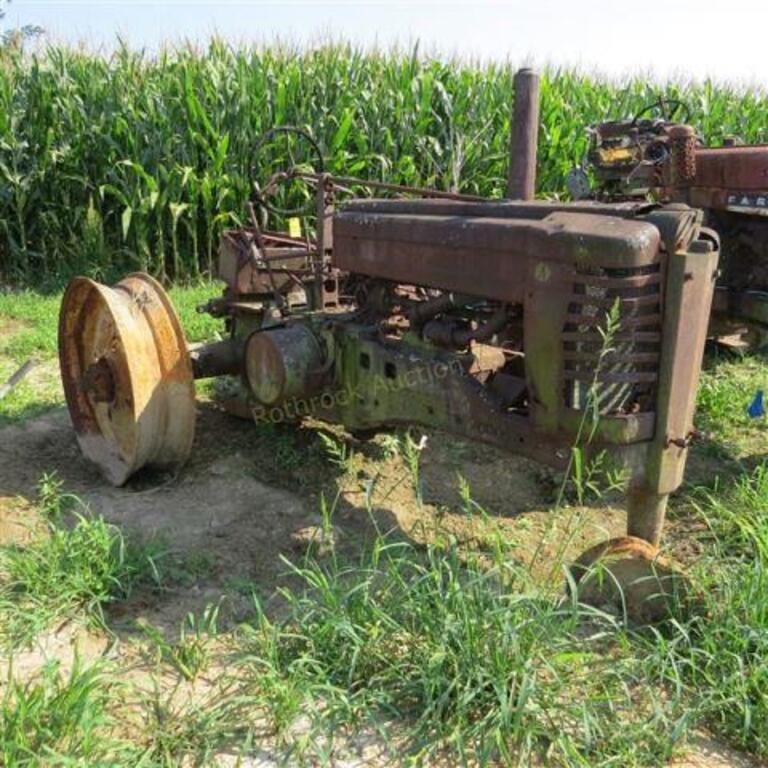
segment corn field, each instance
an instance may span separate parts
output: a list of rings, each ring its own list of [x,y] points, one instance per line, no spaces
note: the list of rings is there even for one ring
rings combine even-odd
[[[266,129],[284,123],[303,127],[318,139],[326,156],[326,171],[375,179],[500,197],[505,186],[513,65],[427,60],[415,54],[365,52],[346,45],[329,45],[313,50],[279,46],[236,50],[218,40],[203,51],[185,47],[151,56],[122,47],[109,57],[57,46],[29,54],[12,47],[0,51],[0,283],[54,285],[76,271],[105,279],[128,270],[143,269],[163,279],[192,279],[213,270],[220,229],[240,221],[260,170],[253,151]],[[538,190],[543,197],[560,195],[567,170],[582,157],[586,144],[584,125],[610,117],[626,117],[657,98],[659,88],[638,78],[622,82],[601,81],[576,72],[550,70],[543,73]],[[669,83],[663,93],[687,101],[694,122],[710,142],[734,132],[750,142],[763,139],[768,122],[768,108],[763,94],[706,83]]]

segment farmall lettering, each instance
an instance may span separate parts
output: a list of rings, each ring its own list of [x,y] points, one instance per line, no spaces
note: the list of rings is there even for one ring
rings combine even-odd
[[[732,192],[727,195],[726,201],[728,210],[751,212],[755,210],[760,211],[768,210],[768,193],[751,194],[747,194],[739,192]]]

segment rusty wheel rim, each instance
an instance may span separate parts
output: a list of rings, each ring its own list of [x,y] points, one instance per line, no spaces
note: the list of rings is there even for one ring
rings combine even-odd
[[[192,367],[180,322],[162,286],[147,274],[137,273],[128,276],[111,288],[81,276],[71,281],[63,297],[59,321],[59,356],[64,391],[79,445],[85,457],[94,463],[112,484],[121,485],[142,466],[170,467],[180,465],[189,457],[194,435],[195,405]]]
[[[637,537],[625,536],[604,541],[584,552],[570,568],[579,602],[589,605],[639,624],[652,624],[665,620],[678,613],[686,605],[689,589],[685,576],[668,561],[659,555],[659,550],[646,541]]]

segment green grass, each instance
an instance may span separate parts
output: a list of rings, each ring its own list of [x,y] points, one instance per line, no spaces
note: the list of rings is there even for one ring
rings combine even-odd
[[[109,737],[109,731],[116,721],[107,708],[115,683],[100,664],[84,667],[77,663],[68,676],[64,676],[55,664],[46,665],[38,678],[28,682],[10,681],[0,698],[0,764],[9,768],[24,768],[77,766],[101,766],[125,764],[137,764],[131,760],[129,746]]]
[[[155,768],[174,768],[187,765],[212,767],[222,764],[215,758],[221,754],[236,756],[258,748],[259,742],[252,734],[259,729],[254,723],[255,710],[250,701],[240,693],[238,685],[231,675],[225,674],[219,685],[210,693],[194,701],[180,702],[172,696],[176,691],[155,690],[149,697],[145,696],[140,706],[140,719],[133,733],[137,765],[146,765]]]
[[[768,390],[768,368],[764,354],[749,355],[739,358],[731,353],[713,350],[706,360],[698,395],[696,420],[698,428],[708,433],[712,439],[738,456],[766,445],[768,434],[768,423],[765,418],[751,418],[746,411],[758,389]]]
[[[768,463],[762,463],[751,474],[743,475],[726,491],[704,492],[698,502],[701,517],[706,521],[711,540],[710,546],[697,566],[705,596],[705,606],[700,615],[679,632],[674,642],[686,683],[706,703],[708,724],[716,731],[734,744],[768,758],[768,598],[768,518]]]
[[[16,362],[22,362],[29,357],[50,358],[56,354],[57,346],[57,331],[58,313],[61,297],[60,293],[46,294],[30,291],[0,291],[0,318],[9,322],[11,329],[17,328],[16,332],[9,335],[3,334],[0,344],[0,355],[11,357]]]
[[[218,632],[216,606],[185,620],[177,639],[147,625],[137,639],[159,666],[152,694],[127,693],[99,666],[78,668],[66,679],[47,669],[40,678],[8,687],[2,700],[0,742],[9,765],[62,764],[121,764],[121,759],[149,765],[208,764],[219,751],[247,754],[258,747],[257,733],[269,732],[289,765],[324,765],[355,731],[379,733],[395,758],[426,765],[437,758],[480,765],[657,766],[684,748],[687,738],[705,727],[729,744],[768,758],[767,664],[768,606],[765,598],[768,575],[768,464],[732,484],[727,492],[700,491],[693,496],[701,555],[689,570],[700,601],[696,611],[654,629],[635,627],[538,585],[501,534],[481,558],[452,539],[424,547],[381,533],[353,562],[334,552],[288,564],[280,617],[269,616],[255,600],[253,616],[228,636],[225,651],[210,644]],[[146,567],[123,555],[117,532],[97,520],[64,526],[77,503],[49,476],[38,504],[54,530],[50,539],[0,552],[4,573],[2,609],[25,613],[32,607],[49,617],[100,616],[102,606],[125,597]],[[211,674],[216,685],[201,698],[187,700],[165,682],[170,671],[178,676],[178,686]],[[114,739],[114,709],[133,699],[130,738]],[[326,509],[326,525],[333,525],[333,509]]]
[[[704,530],[697,538],[703,554],[689,568],[698,603],[697,609],[655,629],[634,628],[539,589],[499,538],[491,567],[451,543],[425,549],[381,536],[357,563],[343,562],[334,556],[290,566],[303,585],[284,593],[291,606],[290,615],[273,623],[261,611],[243,632],[245,677],[263,701],[274,728],[285,732],[300,714],[317,712],[315,747],[337,729],[390,726],[399,753],[422,759],[448,755],[460,761],[522,765],[538,760],[554,766],[662,765],[696,729],[708,728],[729,744],[768,758],[768,538],[768,464],[740,478],[727,493],[700,492],[696,496],[696,515]]]
[[[236,48],[214,39],[206,49],[186,47],[150,55],[121,47],[110,57],[55,46],[30,55],[7,45],[0,54],[0,282],[54,285],[73,273],[83,273],[107,281],[136,268],[176,279],[212,273],[220,230],[241,220],[255,180],[263,183],[281,157],[254,156],[259,137],[275,125],[305,126],[322,143],[328,171],[347,175],[497,196],[505,189],[513,65],[423,58],[417,51],[368,52],[346,45],[327,45],[311,49],[277,44],[261,48]],[[573,71],[549,69],[542,74],[538,190],[543,196],[561,195],[567,170],[582,159],[586,147],[585,126],[596,121],[630,116],[657,99],[659,88],[638,77],[616,83]],[[691,106],[691,119],[708,141],[717,142],[732,132],[749,141],[765,140],[768,107],[762,94],[710,82],[690,83],[680,80],[662,87],[667,96],[685,99]]]
[[[9,291],[0,292],[0,322],[4,321],[10,324],[12,334],[4,334],[0,340],[0,354],[12,358],[14,362],[19,363],[30,357],[51,358],[57,354],[58,318],[62,295],[61,291],[45,294],[27,290]],[[215,333],[224,331],[222,323],[209,315],[197,312],[197,307],[216,295],[220,285],[202,281],[197,283],[173,286],[168,292],[180,318],[189,342],[203,341],[212,337]]]
[[[359,564],[309,561],[295,569],[306,589],[289,593],[292,615],[275,626],[263,616],[246,635],[245,665],[257,696],[266,697],[274,728],[287,728],[299,714],[323,711],[317,730],[329,737],[334,729],[389,724],[399,740],[397,752],[428,761],[446,753],[458,760],[525,765],[536,759],[555,765],[655,764],[672,754],[691,717],[688,705],[678,691],[662,698],[656,695],[665,682],[659,671],[634,651],[631,632],[607,618],[533,590],[527,572],[516,568],[502,547],[493,569],[466,562],[455,546],[428,547],[424,554],[408,544],[379,539]]]
[[[39,365],[13,391],[0,402],[0,427],[44,412],[62,401],[63,395],[57,378],[51,370],[51,365],[41,365],[53,360],[56,354],[57,336],[56,327],[60,294],[43,295],[29,291],[0,292],[0,383],[4,383],[28,359],[34,359]]]
[[[104,608],[114,601],[126,599],[135,587],[143,583],[157,583],[161,580],[159,566],[163,551],[159,545],[141,544],[126,540],[119,529],[94,516],[74,497],[61,495],[59,486],[49,477],[45,477],[41,485],[40,510],[48,519],[47,532],[27,546],[0,545],[0,642],[7,646],[17,646],[28,642],[58,619],[81,618],[104,626]]]
[[[47,664],[36,678],[26,682],[11,680],[0,697],[0,764],[9,768],[72,768],[117,768],[121,766],[140,766],[144,768],[176,768],[180,765],[211,766],[216,752],[235,754],[249,741],[248,708],[244,699],[213,692],[194,704],[175,701],[172,692],[143,693],[138,701],[137,694],[120,676],[118,669],[104,661],[85,665],[77,661],[67,675],[54,664]]]
[[[208,666],[211,660],[209,647],[210,641],[218,632],[217,625],[219,606],[210,604],[199,617],[192,613],[188,614],[180,627],[177,640],[168,639],[163,631],[144,621],[139,624],[154,650],[156,662],[170,664],[187,682],[196,679]]]
[[[170,298],[178,314],[185,332],[186,338],[189,343],[201,342],[213,339],[217,334],[224,335],[224,322],[206,313],[197,312],[197,308],[211,299],[221,294],[223,284],[216,282],[200,281],[196,283],[184,285],[175,285],[169,289]]]

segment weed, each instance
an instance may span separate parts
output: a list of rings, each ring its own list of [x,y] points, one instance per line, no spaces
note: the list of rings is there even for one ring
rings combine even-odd
[[[115,685],[101,664],[84,668],[78,660],[67,677],[63,677],[56,664],[51,663],[43,667],[39,677],[25,684],[11,679],[0,700],[0,764],[20,768],[39,766],[102,765],[115,765],[130,761],[130,750],[127,745],[114,740],[109,734],[114,723],[108,707],[111,690]]]
[[[762,463],[752,474],[740,478],[730,489],[702,492],[696,506],[701,517],[707,523],[710,545],[696,565],[696,575],[701,585],[701,606],[690,626],[681,627],[674,638],[677,663],[694,695],[706,708],[707,719],[711,727],[738,747],[745,748],[763,757],[768,757],[768,606],[765,598],[768,588],[768,522],[764,514],[768,506],[768,465]]]
[[[406,466],[410,479],[412,487],[416,496],[417,503],[421,504],[423,500],[423,491],[421,479],[421,455],[427,444],[427,437],[423,434],[417,442],[414,438],[409,430],[404,435],[400,442],[401,454]]]
[[[351,470],[354,459],[354,452],[347,442],[328,433],[320,430],[317,434],[322,444],[327,460],[333,465],[339,468],[344,474]]]
[[[13,546],[0,546],[0,639],[13,644],[28,641],[57,618],[71,617],[82,611],[89,618],[103,624],[103,607],[116,600],[125,599],[138,583],[159,580],[158,561],[163,553],[152,545],[140,545],[126,540],[118,529],[99,518],[73,512],[74,522],[71,528],[65,527],[55,516],[49,519],[49,535],[25,547]],[[72,498],[57,493],[60,489],[49,477],[44,487],[44,497],[49,509],[61,510],[61,499]]]
[[[38,508],[41,514],[54,528],[61,525],[64,515],[72,510],[79,502],[76,496],[63,492],[64,482],[56,472],[45,472],[38,482]]]
[[[251,740],[249,736],[253,714],[250,702],[225,681],[217,690],[198,700],[190,701],[178,696],[178,688],[166,692],[157,687],[148,695],[142,697],[140,713],[141,722],[137,740],[142,747],[141,754],[145,764],[162,768],[174,768],[180,765],[210,765],[214,755],[225,750],[239,752],[247,748]]]
[[[169,554],[163,558],[162,581],[187,588],[193,586],[214,572],[216,561],[215,556],[207,551],[196,550],[190,552]],[[159,540],[158,545],[165,547],[165,543]]]
[[[390,460],[395,458],[400,455],[401,451],[400,438],[397,434],[389,433],[385,433],[380,438],[380,443],[383,455],[386,460]]]
[[[595,765],[605,762],[656,764],[660,754],[669,754],[688,727],[681,693],[658,699],[643,662],[630,653],[630,635],[596,613],[586,626],[577,607],[530,594],[527,572],[514,564],[501,540],[492,568],[484,568],[464,559],[454,545],[429,546],[423,555],[408,544],[379,537],[359,564],[305,562],[291,570],[304,584],[304,591],[284,591],[291,606],[290,617],[276,626],[260,615],[247,633],[242,663],[253,686],[267,698],[276,725],[285,729],[297,713],[319,708],[336,722],[355,726],[390,719],[397,722],[406,753],[423,761],[447,749],[459,759],[489,764],[495,760],[525,764],[536,758],[556,763]]]
[[[209,642],[218,632],[217,622],[220,605],[207,605],[200,617],[192,613],[188,613],[181,625],[178,640],[168,641],[162,631],[146,622],[140,622],[139,627],[152,644],[158,662],[168,663],[181,674],[183,678],[189,681],[196,679],[207,667],[210,661]]]

